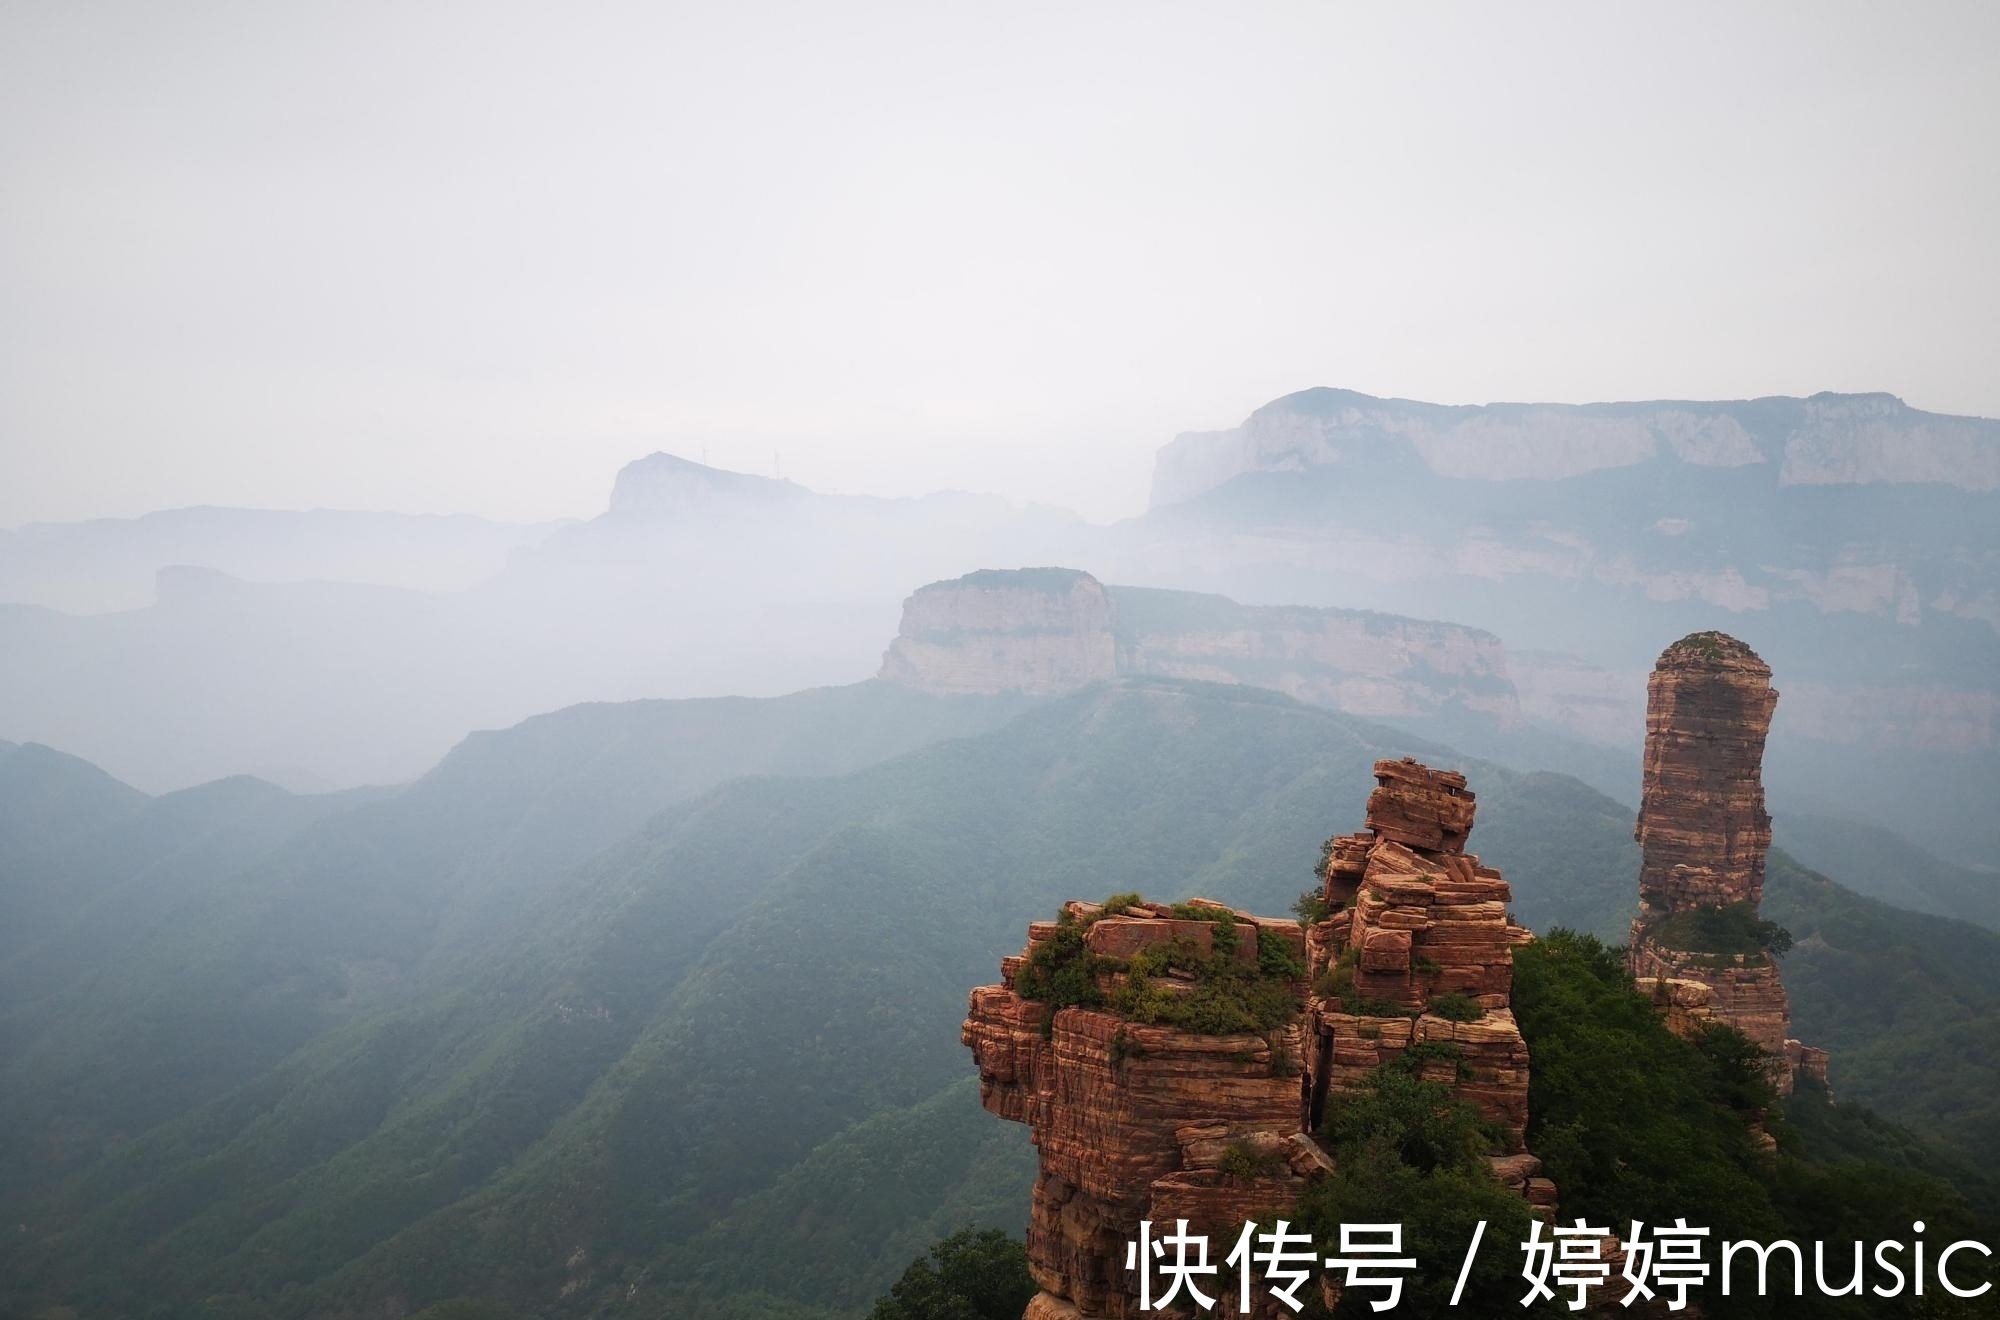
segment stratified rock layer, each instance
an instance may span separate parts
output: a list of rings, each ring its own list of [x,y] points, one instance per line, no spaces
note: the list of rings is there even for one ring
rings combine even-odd
[[[1700,909],[1744,908],[1754,915],[1761,901],[1772,830],[1760,777],[1764,745],[1777,699],[1769,667],[1744,642],[1725,634],[1703,631],[1666,647],[1649,679],[1643,798],[1634,834],[1642,848],[1639,907],[1630,942],[1630,968],[1677,1030],[1688,1035],[1710,1020],[1736,1028],[1766,1051],[1780,1092],[1788,1092],[1807,1049],[1789,1038],[1790,1010],[1776,961],[1767,954],[1675,947],[1667,922]],[[1684,983],[1706,987],[1708,997],[1699,1004]],[[1824,1072],[1824,1051],[1814,1051],[1816,1067]]]
[[[1761,758],[1778,694],[1770,685],[1771,669],[1744,643],[1720,633],[1697,633],[1665,649],[1649,679],[1642,799],[1635,835],[1644,852],[1640,883],[1642,906],[1669,913],[1691,907],[1761,902],[1771,830],[1761,780]]]
[[[1141,1219],[1172,1226],[1178,1219],[1214,1240],[1232,1242],[1245,1221],[1288,1212],[1308,1180],[1331,1169],[1329,1158],[1298,1127],[1300,1030],[1296,1022],[1264,1034],[1207,1035],[1124,1020],[1105,1010],[1066,1006],[1046,1022],[1047,1006],[1016,994],[1015,978],[1038,944],[1056,936],[1056,922],[1031,924],[1027,950],[1002,962],[1003,983],[974,989],[961,1037],[978,1063],[983,1105],[998,1116],[1030,1126],[1040,1156],[1027,1241],[1030,1270],[1043,1293],[1028,1310],[1028,1317],[1139,1317],[1136,1276],[1125,1269],[1125,1247],[1137,1238]],[[1094,921],[1088,934],[1093,952],[1121,958],[1180,936],[1208,947],[1214,924],[1175,918],[1161,905],[1138,904],[1125,915]],[[1303,953],[1304,937],[1297,923],[1235,913],[1241,931],[1271,930]],[[1097,917],[1095,905],[1072,903],[1067,911],[1079,920]],[[1256,939],[1239,940],[1255,957]],[[1223,1171],[1232,1151],[1237,1172]]]
[[[1463,776],[1406,759],[1376,762],[1377,787],[1368,801],[1365,831],[1330,840],[1322,894],[1333,914],[1308,931],[1309,963],[1316,991],[1308,1006],[1304,1126],[1315,1130],[1338,1097],[1362,1086],[1370,1072],[1420,1044],[1440,1045],[1421,1066],[1423,1075],[1455,1090],[1503,1128],[1521,1153],[1526,1121],[1530,1055],[1510,1010],[1513,949],[1533,937],[1509,918],[1510,887],[1500,873],[1464,851],[1477,806]],[[1473,1021],[1456,1021],[1432,1011],[1447,994],[1461,1011],[1469,1004],[1483,1014]],[[1536,1202],[1553,1203],[1553,1186],[1526,1176]]]
[[[1524,1147],[1530,1057],[1510,1009],[1513,949],[1532,937],[1508,918],[1509,885],[1464,850],[1476,806],[1463,776],[1405,759],[1379,761],[1365,831],[1328,841],[1323,894],[1333,914],[1305,929],[1295,920],[1257,917],[1199,899],[1177,907],[1135,901],[1110,914],[1088,902],[1067,904],[1064,920],[1084,924],[1080,946],[1098,958],[1099,985],[1109,992],[1131,972],[1126,961],[1169,945],[1209,956],[1229,951],[1204,906],[1236,926],[1235,956],[1256,967],[1258,946],[1281,941],[1321,985],[1287,981],[1302,1009],[1298,1018],[1268,1033],[1213,1036],[1124,1020],[1108,1010],[1071,1006],[1055,1011],[1018,993],[1019,977],[1044,943],[1064,936],[1062,922],[1033,922],[1024,953],[1001,960],[1003,983],[974,989],[961,1037],[978,1063],[984,1107],[1030,1127],[1040,1156],[1027,1243],[1030,1269],[1041,1290],[1023,1320],[1124,1320],[1140,1316],[1137,1279],[1124,1260],[1143,1219],[1170,1226],[1181,1220],[1227,1250],[1246,1221],[1284,1218],[1309,1182],[1332,1171],[1331,1158],[1310,1134],[1381,1066],[1400,1060],[1469,1101],[1506,1134],[1509,1149],[1489,1161],[1496,1179],[1553,1216],[1556,1190]],[[1292,1314],[1263,1296],[1248,1314],[1266,1320]],[[1233,1296],[1216,1314],[1236,1316]]]

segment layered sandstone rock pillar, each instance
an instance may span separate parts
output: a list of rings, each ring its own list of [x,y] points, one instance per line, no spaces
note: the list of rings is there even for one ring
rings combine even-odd
[[[1453,1089],[1507,1134],[1510,1151],[1492,1162],[1496,1175],[1541,1207],[1553,1206],[1555,1189],[1525,1149],[1530,1054],[1511,1012],[1513,949],[1533,938],[1507,912],[1512,890],[1500,873],[1465,851],[1477,804],[1464,776],[1407,759],[1376,762],[1377,786],[1366,804],[1366,830],[1329,840],[1322,895],[1330,914],[1307,932],[1315,992],[1308,1003],[1303,1127],[1315,1131],[1344,1096],[1365,1087],[1370,1073],[1417,1050],[1423,1077]]]
[[[1789,1037],[1789,1006],[1774,956],[1715,938],[1716,933],[1749,930],[1761,903],[1771,831],[1761,779],[1762,756],[1778,693],[1771,685],[1771,669],[1745,643],[1724,633],[1692,633],[1664,650],[1649,680],[1642,804],[1634,834],[1641,846],[1640,903],[1629,946],[1633,975],[1664,1005],[1688,1005],[1695,997],[1682,987],[1706,987],[1701,1012],[1668,1011],[1669,1021],[1685,1033],[1710,1020],[1735,1027],[1767,1052],[1774,1082],[1785,1093],[1806,1051]],[[1812,1050],[1815,1069],[1824,1072],[1824,1053]]]
[[[1777,698],[1769,668],[1746,644],[1722,633],[1705,632],[1686,637],[1663,651],[1648,681],[1648,708],[1642,798],[1635,834],[1644,851],[1640,883],[1642,906],[1666,914],[1689,907],[1761,902],[1771,830],[1761,780],[1762,753]]]

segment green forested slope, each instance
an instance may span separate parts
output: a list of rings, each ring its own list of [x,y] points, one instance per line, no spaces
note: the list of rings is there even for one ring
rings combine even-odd
[[[83,1320],[122,1315],[360,1317],[476,1297],[547,1316],[855,1316],[928,1240],[967,1221],[1019,1228],[1030,1166],[1019,1132],[980,1113],[956,1032],[966,994],[1064,897],[1136,889],[1282,911],[1306,884],[1321,838],[1358,827],[1378,755],[1454,756],[1384,729],[1253,690],[1135,681],[1039,705],[992,731],[929,745],[846,774],[740,779],[671,808],[576,866],[514,871],[507,900],[474,911],[496,819],[524,819],[536,798],[513,774],[470,775],[456,805],[382,824],[383,802],[316,824],[311,868],[258,867],[204,897],[211,921],[162,926],[128,984],[155,997],[163,1044],[125,1059],[130,1024],[77,1011],[63,1019],[65,1069],[19,1068],[5,1082],[20,1150],[41,1153],[83,1076],[104,1089],[89,1112],[130,1114],[126,1140],[88,1158],[29,1160],[0,1208],[21,1229],[0,1244],[0,1304],[70,1303]],[[1622,935],[1636,878],[1629,813],[1572,781],[1468,765],[1482,807],[1472,846],[1509,873],[1523,918]],[[1956,923],[1891,966],[1876,942],[1917,919],[1777,865],[1770,900],[1800,935],[1794,996],[1809,1040],[1815,1012],[1846,1022],[1846,980],[1861,976],[1889,997],[1951,986],[1968,1021],[1983,1021],[1995,936]],[[578,747],[546,728],[532,761],[583,763],[616,717],[608,707],[577,726]],[[278,1038],[217,1052],[202,1039],[280,1021],[287,986],[301,1003],[292,1053]],[[153,1087],[177,1080],[167,1040],[198,1075],[179,1108],[151,1120]],[[1958,1077],[1956,1060],[1925,1059],[1905,1089]],[[1893,1018],[1852,1017],[1858,1058]],[[239,964],[261,936],[283,940],[282,951]],[[220,1052],[235,1076],[210,1074]]]
[[[1864,896],[1922,913],[1958,918],[2000,930],[2000,872],[1979,872],[1945,861],[1887,829],[1867,823],[1819,814],[1780,812],[1774,822],[1775,842],[1804,866],[1827,875]]]
[[[15,926],[18,949],[0,960],[0,1126],[0,1185],[57,1177],[137,1134],[244,1085],[294,1052],[353,1022],[454,989],[524,917],[552,876],[631,832],[658,810],[744,773],[840,773],[945,737],[991,727],[1024,707],[1018,698],[940,698],[868,682],[763,701],[728,699],[577,707],[469,739],[425,779],[394,793],[246,802],[270,786],[238,779],[151,801],[74,759],[30,747],[0,763],[0,820],[53,819],[40,846],[0,860],[0,908],[42,914]],[[38,779],[5,773],[29,752],[48,770]],[[88,810],[98,829],[72,827]]]

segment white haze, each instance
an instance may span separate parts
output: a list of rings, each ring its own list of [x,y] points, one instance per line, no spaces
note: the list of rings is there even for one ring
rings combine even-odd
[[[1264,399],[1316,383],[1446,401],[1693,397],[1888,389],[1934,411],[2000,414],[2000,160],[1990,136],[2000,117],[2000,8],[1985,4],[1624,5],[252,4],[13,0],[0,25],[0,527],[198,504],[449,512],[530,521],[594,514],[617,465],[657,447],[834,491],[988,490],[1110,517],[1139,510],[1151,451],[1176,430],[1230,425]]]

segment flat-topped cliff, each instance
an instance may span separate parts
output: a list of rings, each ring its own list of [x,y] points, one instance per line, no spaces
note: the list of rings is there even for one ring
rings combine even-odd
[[[1212,594],[1104,585],[1088,573],[1067,569],[985,570],[922,588],[906,599],[898,635],[884,656],[881,678],[932,692],[1063,692],[1119,674],[1197,680],[1269,688],[1308,702],[1371,717],[1427,718],[1449,712],[1472,715],[1504,728],[1519,722],[1519,706],[1500,639],[1477,629],[1368,611],[1284,606],[1249,606]]]
[[[1260,918],[1203,900],[1169,906],[1126,895],[1104,904],[1070,902],[1055,921],[1033,923],[1023,954],[1002,960],[1002,983],[973,990],[962,1037],[978,1064],[983,1105],[995,1115],[1031,1127],[1039,1157],[1027,1242],[1030,1270],[1042,1293],[1028,1309],[1029,1318],[1140,1316],[1137,1279],[1123,1264],[1141,1220],[1169,1223],[1186,1218],[1193,1230],[1228,1239],[1245,1221],[1287,1211],[1308,1179],[1331,1169],[1330,1160],[1301,1128],[1299,1070],[1305,939],[1296,920]]]
[[[1087,573],[1061,568],[986,570],[924,587],[905,600],[899,632],[885,655],[880,677],[902,685],[940,694],[1016,692],[1041,696],[1072,691],[1117,676],[1116,645],[1112,629],[1112,606],[1106,588]]]
[[[1663,459],[1696,468],[1769,467],[1785,485],[1933,483],[1982,492],[2000,490],[2000,421],[1926,413],[1889,394],[1835,394],[1736,401],[1663,401],[1586,404],[1511,403],[1447,405],[1372,396],[1343,389],[1314,388],[1276,399],[1230,430],[1182,433],[1157,456],[1151,498],[1156,507],[1192,498],[1243,473],[1403,461],[1434,476],[1476,481],[1557,480]]]

